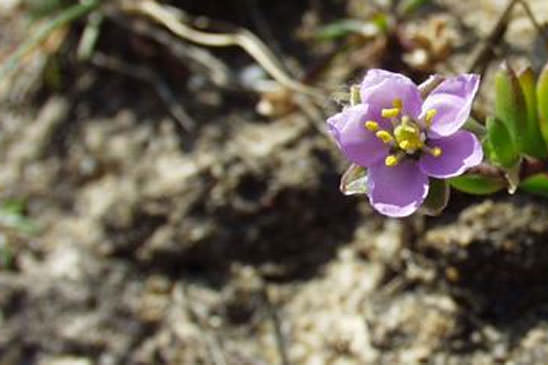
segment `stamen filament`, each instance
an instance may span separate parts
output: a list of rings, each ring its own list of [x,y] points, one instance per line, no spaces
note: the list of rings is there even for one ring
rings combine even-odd
[[[430,109],[426,111],[425,120],[425,124],[427,128],[431,127],[433,120],[437,113],[437,110],[435,109]]]

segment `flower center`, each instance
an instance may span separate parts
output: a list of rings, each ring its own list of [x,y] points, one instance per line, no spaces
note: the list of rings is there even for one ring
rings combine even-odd
[[[401,99],[393,99],[393,108],[386,108],[381,110],[381,116],[390,121],[393,127],[393,131],[381,129],[378,122],[372,120],[365,122],[365,128],[375,133],[376,137],[386,144],[391,145],[391,153],[385,158],[385,165],[390,167],[395,166],[407,155],[413,155],[418,152],[423,153],[428,153],[435,157],[441,156],[442,152],[441,148],[437,147],[431,147],[426,144],[427,140],[425,132],[429,129],[432,124],[433,119],[437,113],[437,109],[429,109],[421,120],[425,130],[420,129],[422,125],[407,115],[399,116],[402,114],[403,106]]]

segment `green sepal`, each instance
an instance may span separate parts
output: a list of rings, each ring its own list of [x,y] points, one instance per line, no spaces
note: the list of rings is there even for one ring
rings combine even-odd
[[[349,168],[342,175],[339,188],[341,192],[345,195],[353,195],[366,194],[368,190],[368,185],[367,170],[363,167],[356,164],[351,164]]]
[[[548,174],[544,173],[540,173],[529,177],[520,183],[519,188],[530,193],[546,197],[548,197]]]
[[[548,145],[548,64],[546,64],[543,69],[538,79],[536,91],[538,111],[539,113],[539,125],[542,136],[546,144]]]
[[[521,159],[515,164],[508,168],[503,168],[505,178],[507,182],[507,189],[508,193],[513,194],[515,193],[520,183],[521,177],[520,178],[521,164]]]
[[[523,141],[522,152],[528,155],[541,159],[548,157],[548,149],[542,137],[540,129],[537,107],[537,100],[535,78],[535,72],[529,67],[527,67],[518,72],[517,77],[524,98],[526,110],[525,128],[523,130]]]
[[[423,214],[432,216],[436,216],[442,213],[448,203],[450,194],[450,189],[449,184],[447,180],[443,180],[431,178],[429,184],[429,190],[428,195],[423,203],[420,210]]]
[[[361,103],[361,98],[360,85],[352,85],[350,88],[350,104],[351,106],[355,106]]]
[[[520,160],[520,155],[508,129],[506,125],[496,118],[488,117],[486,123],[487,133],[484,145],[488,158],[495,164],[507,168],[513,167]]]
[[[523,137],[525,133],[523,120],[526,118],[527,114],[524,97],[518,80],[512,69],[504,62],[495,76],[495,114],[496,118],[504,123],[518,151],[522,151],[525,144]]]
[[[503,189],[506,185],[505,181],[501,178],[489,177],[477,174],[466,174],[453,178],[449,179],[449,182],[452,187],[458,190],[469,194],[478,195],[482,195],[491,194]]]

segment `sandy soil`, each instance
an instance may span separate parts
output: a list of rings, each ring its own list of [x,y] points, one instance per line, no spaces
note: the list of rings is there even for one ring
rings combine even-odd
[[[54,57],[55,42],[26,59],[24,69],[1,88],[0,124],[0,364],[80,365],[97,364],[485,364],[544,364],[548,358],[548,206],[546,200],[524,194],[475,197],[454,193],[449,207],[441,217],[416,216],[402,220],[385,219],[374,212],[363,198],[341,196],[337,181],[347,165],[323,131],[323,121],[294,106],[275,105],[276,116],[265,117],[255,111],[261,97],[251,93],[218,88],[190,64],[183,64],[161,45],[106,20],[97,49],[158,71],[197,126],[189,133],[180,126],[148,83],[74,59],[80,24],[58,35],[61,53]],[[504,8],[505,1],[440,1],[401,21],[398,38],[411,38],[441,24],[442,35],[425,41],[429,62],[413,62],[421,51],[394,46],[394,37],[351,37],[345,40],[320,42],[312,36],[319,26],[344,17],[369,18],[373,8],[361,1],[302,2],[280,1],[266,6],[250,0],[246,9],[235,2],[178,2],[180,7],[196,15],[206,15],[248,27],[265,39],[295,74],[312,74],[313,65],[322,65],[313,82],[340,89],[373,65],[403,70],[420,81],[430,72],[463,72]],[[536,69],[547,59],[542,43],[521,9],[516,10],[496,54],[520,64],[527,55]],[[6,6],[1,22],[0,53],[4,56],[25,37],[26,22],[17,9]],[[253,69],[252,61],[239,50],[208,50],[238,75]],[[489,81],[499,58],[492,57],[476,112],[480,115],[490,107]],[[548,20],[548,8],[544,0],[530,1],[540,23]],[[326,100],[322,116],[335,110]],[[335,53],[329,62],[320,61]]]

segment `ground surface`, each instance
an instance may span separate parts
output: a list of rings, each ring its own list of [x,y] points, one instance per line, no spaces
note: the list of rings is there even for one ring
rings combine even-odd
[[[48,48],[25,60],[25,67],[3,91],[0,118],[0,190],[2,206],[0,217],[0,364],[412,364],[422,362],[437,364],[544,364],[548,356],[548,201],[523,194],[499,194],[487,199],[454,193],[448,210],[437,219],[418,215],[404,220],[386,219],[373,212],[364,199],[341,196],[337,181],[346,164],[321,129],[324,123],[299,108],[276,106],[273,118],[257,114],[258,94],[215,87],[201,74],[156,43],[107,20],[98,47],[100,51],[158,71],[197,126],[189,133],[172,117],[150,83],[90,64],[76,62],[69,48],[76,44],[79,28],[58,36],[64,40],[63,57],[47,59]],[[418,42],[425,46],[405,50],[393,38],[351,36],[341,40],[320,42],[312,36],[319,26],[344,17],[369,18],[373,10],[362,1],[277,1],[266,5],[244,0],[219,6],[217,1],[181,2],[177,5],[195,15],[205,15],[250,28],[268,43],[296,74],[311,74],[314,67],[322,69],[312,82],[334,87],[347,85],[368,67],[379,66],[405,71],[420,81],[430,71],[464,72],[505,6],[505,1],[441,1],[402,21],[398,37],[405,39],[437,29],[434,37]],[[497,52],[518,63],[527,55],[537,70],[546,58],[542,42],[521,9],[516,11]],[[24,36],[25,22],[6,2],[2,23],[0,54],[5,57]],[[207,50],[240,76],[253,62],[238,50]],[[530,1],[540,22],[548,20],[546,2]],[[483,90],[476,112],[480,115],[491,105],[488,90]],[[321,111],[324,115],[335,110],[327,101]],[[484,86],[491,76],[493,65],[487,67]],[[429,62],[421,61],[426,48]]]

